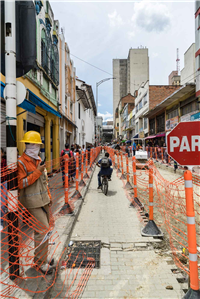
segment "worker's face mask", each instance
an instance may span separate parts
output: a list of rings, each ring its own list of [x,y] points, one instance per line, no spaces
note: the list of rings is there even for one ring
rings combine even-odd
[[[31,144],[26,144],[26,149],[25,153],[29,156],[37,160],[39,160],[40,159],[38,155],[40,151],[40,144],[35,144],[29,143]]]

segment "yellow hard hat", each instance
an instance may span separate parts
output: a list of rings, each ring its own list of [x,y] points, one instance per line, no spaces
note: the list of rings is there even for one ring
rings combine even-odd
[[[25,133],[23,139],[19,142],[30,143],[39,144],[43,144],[42,142],[40,133],[39,133],[35,131],[29,131]]]

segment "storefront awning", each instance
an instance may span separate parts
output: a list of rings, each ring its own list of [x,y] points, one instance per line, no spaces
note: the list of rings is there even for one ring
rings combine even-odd
[[[165,133],[160,134],[156,135],[156,137],[161,137],[165,136]]]
[[[34,104],[51,113],[59,117],[60,119],[61,117],[61,116],[59,112],[58,112],[50,106],[43,101],[37,96],[32,92],[29,90],[28,89],[29,93],[29,100],[34,103]]]
[[[151,136],[149,136],[144,139],[152,139],[157,137],[159,136],[153,135]]]
[[[36,114],[35,106],[37,106],[26,99],[19,105],[17,106],[20,107],[29,112]]]
[[[19,105],[17,106],[21,108],[22,108],[27,111],[36,114],[35,106],[36,105],[32,103],[26,99]],[[5,85],[1,80],[1,98],[4,98],[3,92],[5,87]]]

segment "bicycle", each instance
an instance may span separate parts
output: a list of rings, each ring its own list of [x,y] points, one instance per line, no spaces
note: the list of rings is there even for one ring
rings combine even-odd
[[[102,191],[105,195],[107,195],[108,189],[108,177],[104,175],[102,177],[102,183],[101,187]]]

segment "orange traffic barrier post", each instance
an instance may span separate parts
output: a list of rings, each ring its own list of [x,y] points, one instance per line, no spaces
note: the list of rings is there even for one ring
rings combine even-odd
[[[168,154],[168,164],[170,164],[170,156]]]
[[[193,192],[192,175],[191,171],[188,170],[184,172],[185,190],[186,204],[187,226],[188,246],[189,256],[190,284],[190,288],[186,294],[183,298],[185,299],[189,299],[189,298],[193,299],[200,298],[200,291],[199,286],[198,271],[197,250],[196,230],[195,221],[195,214],[194,207]]]
[[[155,158],[157,162],[157,148],[155,146]]]
[[[120,178],[121,179],[125,179],[126,178],[124,174],[123,163],[123,153],[122,152],[120,153],[121,159],[121,164],[122,174]]]
[[[78,180],[79,174],[79,153],[76,153],[76,158],[75,156],[76,162],[76,190],[72,196],[72,198],[76,196],[78,199],[82,198],[82,197],[78,189],[79,183],[79,178]]]
[[[150,147],[150,157],[152,160],[152,147]]]
[[[86,160],[85,167],[85,173],[84,178],[89,178],[88,171],[88,152],[86,149],[86,158],[85,162]]]
[[[62,208],[61,211],[62,211],[66,210],[67,214],[72,214],[74,209],[69,203],[69,156],[66,154],[64,157],[64,175],[65,173],[64,181],[65,193],[64,191],[65,199],[65,204]]]
[[[149,162],[149,220],[145,227],[142,229],[141,234],[143,236],[161,237],[163,236],[163,234],[159,228],[157,226],[153,219],[153,162],[151,159]]]
[[[117,151],[117,173],[120,173],[121,172],[120,168],[119,157],[119,151]]]
[[[131,204],[133,207],[134,203],[133,202],[134,202],[138,205],[141,210],[144,210],[144,206],[140,201],[138,198],[137,189],[137,184],[136,169],[136,159],[134,155],[132,158],[133,165],[132,163],[133,171],[133,182],[134,196],[134,200],[133,200]]]
[[[161,154],[162,164],[164,161],[163,162],[164,159],[163,152],[163,148],[161,148]]]
[[[86,185],[83,179],[84,169],[84,151],[82,151],[81,154],[81,180],[79,184],[81,186],[85,186]]]
[[[90,152],[90,166],[89,170],[93,169],[92,168],[92,159],[93,149],[91,149]]]
[[[131,189],[132,187],[129,180],[130,176],[129,178],[129,167],[128,154],[127,153],[125,154],[126,160],[126,169],[127,175],[126,173],[127,182],[125,186],[126,189]]]

